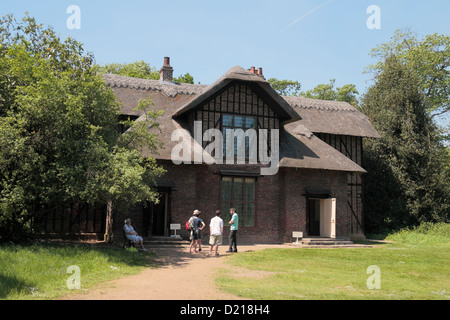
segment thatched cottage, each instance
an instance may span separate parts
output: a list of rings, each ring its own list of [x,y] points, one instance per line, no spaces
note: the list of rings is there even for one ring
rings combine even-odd
[[[158,180],[159,204],[138,204],[131,212],[115,212],[113,220],[109,219],[106,206],[99,208],[78,204],[49,212],[40,223],[45,233],[89,235],[102,239],[109,221],[115,238],[122,241],[123,218],[131,217],[138,232],[146,237],[167,236],[174,234],[170,226],[178,223],[183,228],[176,233],[187,239],[188,233],[183,227],[195,208],[202,211],[201,217],[207,225],[217,209],[221,209],[224,222],[228,221],[230,207],[235,207],[240,218],[238,237],[239,243],[278,243],[292,240],[293,231],[302,232],[304,236],[317,236],[334,238],[349,237],[362,237],[364,233],[364,218],[362,181],[365,171],[362,167],[362,139],[380,137],[366,116],[348,103],[282,96],[273,90],[262,74],[262,69],[233,67],[211,85],[181,84],[172,82],[173,69],[166,57],[160,72],[160,80],[139,79],[110,74],[104,75],[104,80],[123,105],[122,116],[137,120],[144,112],[134,110],[140,101],[149,97],[157,107],[164,110],[164,114],[159,120],[161,132],[158,136],[164,145],[154,157],[168,172]],[[229,232],[226,225],[225,236]],[[237,132],[244,134],[233,136]]]
[[[207,225],[217,209],[222,210],[224,221],[228,221],[230,207],[235,207],[240,216],[239,237],[240,242],[255,243],[278,243],[292,240],[292,231],[302,231],[305,236],[342,237],[362,236],[364,228],[362,178],[365,171],[361,166],[362,139],[380,137],[366,116],[348,103],[281,96],[274,91],[262,75],[262,69],[233,67],[211,85],[181,84],[172,82],[172,69],[169,58],[165,58],[160,73],[160,80],[147,80],[108,74],[103,77],[123,105],[122,115],[138,118],[143,113],[133,110],[141,100],[151,96],[152,102],[166,113],[159,119],[161,131],[160,138],[164,145],[155,157],[168,172],[158,182],[160,204],[146,206],[138,205],[133,212],[122,213],[114,219],[116,233],[121,231],[123,217],[132,217],[137,231],[146,236],[168,236],[174,233],[170,229],[170,224],[181,224],[183,228],[178,233],[187,238],[184,224],[195,209],[200,210]],[[253,128],[257,137],[246,137],[242,146],[247,153],[243,161],[236,161],[236,139],[233,165],[226,161],[207,162],[206,156],[213,156],[208,148],[209,141],[201,139],[209,129],[218,129],[226,136],[226,129],[245,131]],[[266,155],[274,154],[278,150],[278,158],[270,163],[261,161],[261,150],[257,149],[256,163],[249,158],[251,139],[264,139],[269,150]],[[193,154],[174,162],[174,150],[180,146],[181,139],[188,140]],[[227,153],[224,135],[223,140],[223,151],[216,148],[214,157],[225,157]],[[173,134],[178,130],[187,136],[174,139]],[[272,131],[277,133],[278,140],[270,140]],[[261,129],[267,129],[265,137]]]

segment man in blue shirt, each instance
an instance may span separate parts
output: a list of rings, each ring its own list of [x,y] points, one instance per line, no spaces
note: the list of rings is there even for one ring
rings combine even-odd
[[[229,243],[229,250],[225,252],[237,252],[237,243],[236,238],[238,227],[238,222],[239,220],[238,215],[235,211],[237,210],[235,208],[231,208],[230,211],[231,219],[229,222],[230,226]]]

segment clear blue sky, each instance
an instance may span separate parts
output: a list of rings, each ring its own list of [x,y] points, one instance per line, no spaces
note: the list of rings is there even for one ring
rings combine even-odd
[[[94,53],[98,64],[117,62],[121,63],[144,60],[159,69],[162,65],[164,56],[170,56],[175,76],[189,72],[197,83],[210,84],[234,65],[245,67],[262,67],[266,78],[297,80],[302,83],[302,90],[312,89],[317,85],[335,77],[337,87],[353,82],[361,94],[365,92],[371,75],[361,74],[365,67],[374,62],[368,52],[378,44],[388,41],[396,29],[407,28],[421,36],[434,33],[450,34],[450,0],[442,0],[268,0],[187,1],[99,0],[39,0],[0,0],[0,15],[11,13],[20,19],[26,10],[41,23],[52,26],[63,38],[70,36],[83,43],[86,49]],[[81,10],[80,29],[70,30],[65,23],[70,15],[66,12],[69,5],[77,5]],[[365,23],[371,15],[365,11],[371,5],[377,5],[381,11],[381,29],[369,29]]]

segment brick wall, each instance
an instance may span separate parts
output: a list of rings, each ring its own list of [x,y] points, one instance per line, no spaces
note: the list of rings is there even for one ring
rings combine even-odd
[[[308,234],[307,217],[307,205],[306,188],[326,188],[330,190],[332,197],[337,199],[336,218],[336,233],[338,237],[349,235],[350,214],[347,202],[347,174],[344,172],[289,168],[280,168],[278,175],[257,177],[256,182],[256,194],[255,227],[240,227],[238,233],[238,243],[279,243],[292,241],[292,231],[303,231],[305,236]],[[221,208],[221,170],[225,166],[191,165],[175,165],[169,161],[163,161],[163,166],[168,170],[162,180],[165,184],[173,185],[170,194],[170,211],[167,223],[180,223],[183,227],[180,233],[183,238],[188,239],[190,233],[184,229],[185,223],[190,217],[195,209],[203,211],[200,216],[206,224],[202,237],[203,243],[207,245],[209,236],[209,222],[215,215],[215,211]],[[115,220],[115,230],[121,230],[124,217],[131,217],[138,232],[142,233],[142,223],[143,211],[141,205],[126,213],[116,213]],[[229,226],[224,229],[224,243],[228,243]],[[222,219],[227,222],[230,217],[229,212],[222,212]],[[242,169],[251,170],[255,169],[245,165]]]

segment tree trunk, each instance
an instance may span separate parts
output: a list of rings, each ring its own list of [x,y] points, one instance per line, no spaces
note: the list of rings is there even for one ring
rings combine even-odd
[[[106,220],[106,225],[104,237],[104,241],[107,243],[112,243],[113,239],[113,206],[112,201],[108,201],[107,207]]]

